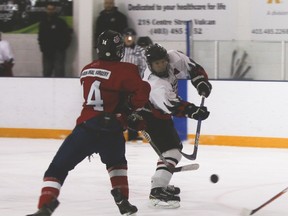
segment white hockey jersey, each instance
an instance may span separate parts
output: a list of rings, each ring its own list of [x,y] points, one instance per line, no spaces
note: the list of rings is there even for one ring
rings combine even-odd
[[[171,109],[179,104],[181,100],[178,95],[178,79],[191,79],[189,72],[194,65],[195,68],[196,64],[188,58],[188,57],[179,51],[171,50],[167,52],[169,56],[168,72],[169,76],[167,78],[159,77],[153,74],[147,66],[146,71],[145,69],[143,80],[148,82],[151,87],[150,97],[149,99],[153,106],[155,108],[162,111],[163,114],[172,114]]]

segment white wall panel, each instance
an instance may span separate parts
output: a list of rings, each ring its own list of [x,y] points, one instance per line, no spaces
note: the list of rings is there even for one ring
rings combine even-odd
[[[210,117],[203,122],[201,134],[212,135],[243,136],[274,137],[287,137],[288,121],[287,106],[288,108],[288,101],[285,97],[285,93],[288,92],[288,84],[285,82],[266,82],[244,81],[211,81],[213,85],[213,89],[211,95],[206,99],[205,103],[211,112]],[[1,88],[0,95],[1,99],[0,108],[0,128],[30,128],[53,129],[65,129],[69,130],[74,127],[76,119],[80,114],[82,102],[82,94],[79,79],[75,78],[0,78],[0,84]],[[200,98],[197,94],[195,89],[188,80],[188,93],[189,101],[198,105],[200,102]],[[196,129],[196,120],[188,120],[188,127],[189,134],[194,134]]]

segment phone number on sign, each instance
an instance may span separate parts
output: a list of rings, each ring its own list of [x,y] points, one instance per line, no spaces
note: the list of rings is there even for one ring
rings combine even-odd
[[[170,28],[172,29],[166,28],[151,28],[149,31],[151,35],[156,34],[168,35],[169,34],[183,34],[185,33],[185,29],[181,28]],[[193,34],[203,34],[202,28],[193,28]]]
[[[252,32],[254,34],[288,34],[288,29],[252,29],[251,33]]]

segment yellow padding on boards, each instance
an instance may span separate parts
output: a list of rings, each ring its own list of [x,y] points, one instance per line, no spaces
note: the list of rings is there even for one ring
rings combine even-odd
[[[50,129],[37,129],[17,128],[0,128],[0,137],[20,138],[44,138],[59,139],[63,139],[67,137],[71,131],[71,130]]]
[[[235,136],[211,135],[200,135],[200,144],[211,145],[235,146],[252,147],[261,147],[282,148],[288,148],[288,138],[283,138],[261,137]],[[59,139],[63,139],[67,137],[72,130],[52,129],[36,129],[30,128],[32,129],[26,128],[0,128],[0,137],[21,138],[44,138]],[[188,138],[193,145],[195,136],[190,134]],[[125,138],[127,138],[127,133],[125,133]]]
[[[283,138],[263,137],[259,137],[239,136],[232,136],[212,135],[200,135],[200,144],[211,145],[235,146],[250,147],[259,147],[280,148],[288,148],[288,138]],[[194,141],[195,135],[188,135],[188,140],[193,139],[192,144]]]

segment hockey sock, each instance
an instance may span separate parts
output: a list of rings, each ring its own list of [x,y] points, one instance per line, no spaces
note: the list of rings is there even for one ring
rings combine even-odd
[[[172,177],[173,173],[171,173],[161,159],[159,159],[157,163],[156,171],[152,177],[151,182],[151,187],[152,189],[158,187],[167,187]],[[177,165],[181,158],[181,155],[178,149],[171,149],[161,154],[164,156],[168,163],[175,167]]]
[[[151,182],[151,188],[154,189],[152,188],[162,187],[166,187],[169,183],[172,177],[172,172],[171,174],[168,170],[160,169],[156,169],[156,171],[152,177]],[[158,164],[157,168],[159,166]]]
[[[111,183],[113,190],[114,188],[118,188],[120,189],[123,196],[128,199],[129,197],[129,189],[128,185],[127,168],[128,170],[127,164],[122,164],[124,165],[113,166],[111,167],[107,170],[109,174]]]
[[[55,199],[59,196],[61,185],[57,179],[52,177],[45,177],[44,179],[43,186],[41,192],[40,199],[39,197],[38,209],[42,208],[44,204],[48,204],[49,203],[54,199]]]

